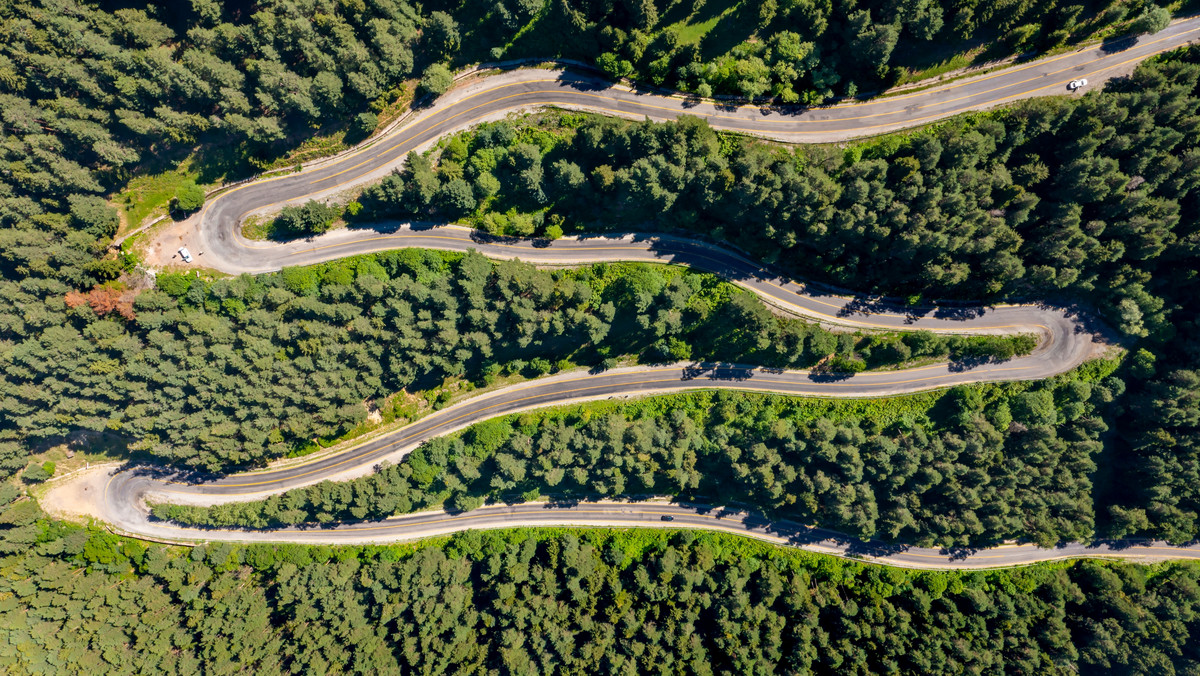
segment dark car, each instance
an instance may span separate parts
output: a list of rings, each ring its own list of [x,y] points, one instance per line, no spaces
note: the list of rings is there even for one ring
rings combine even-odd
[[[668,515],[664,515],[660,517],[662,521],[672,521],[674,520],[674,516]]]

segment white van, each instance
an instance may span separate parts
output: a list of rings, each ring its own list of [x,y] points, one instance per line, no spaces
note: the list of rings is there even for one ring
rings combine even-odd
[[[181,247],[178,252],[184,262],[188,263],[192,262],[192,255],[186,247]]]

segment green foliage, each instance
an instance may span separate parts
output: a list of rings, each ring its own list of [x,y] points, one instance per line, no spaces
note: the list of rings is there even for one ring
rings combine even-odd
[[[429,51],[429,56],[436,60],[454,57],[459,48],[461,41],[458,24],[454,18],[445,12],[435,11],[430,14],[424,29],[423,41],[425,46]]]
[[[177,188],[173,201],[173,206],[175,210],[184,213],[189,213],[198,210],[203,204],[205,200],[205,191],[193,181],[186,181]]]
[[[549,495],[571,498],[665,495],[712,504],[745,504],[767,513],[869,537],[943,546],[985,544],[1009,538],[1031,538],[1043,544],[1091,538],[1094,520],[1089,479],[1105,425],[1099,410],[1120,383],[1109,378],[1093,386],[1079,372],[1047,383],[958,387],[948,393],[854,402],[800,399],[733,392],[705,392],[614,404],[587,404],[540,414],[520,414],[479,423],[456,437],[429,441],[400,464],[348,484],[326,483],[254,502],[203,508],[156,505],[157,517],[203,526],[275,527],[320,521],[373,519],[445,505],[461,512],[483,503]],[[1070,416],[1057,416],[1056,398]]]
[[[1137,34],[1156,33],[1167,28],[1171,20],[1171,14],[1167,9],[1153,4],[1149,4],[1138,18],[1129,26],[1129,32]]]
[[[116,234],[120,223],[119,214],[101,198],[93,196],[77,195],[71,195],[68,199],[72,225],[95,238],[104,238],[111,237]]]
[[[27,468],[21,475],[23,480],[27,482],[38,483],[46,481],[53,476],[55,468],[55,463],[49,461],[42,464],[34,464]]]
[[[457,21],[453,34],[463,33],[456,65],[528,57],[562,57],[592,62],[611,79],[628,78],[704,96],[769,97],[783,103],[822,104],[838,97],[883,90],[903,75],[917,77],[947,61],[976,66],[1002,56],[1087,40],[1121,28],[1127,9],[1147,7],[1145,17],[1133,23],[1136,30],[1157,31],[1168,12],[1152,3],[1099,0],[1082,4],[1066,1],[981,3],[952,0],[896,0],[840,3],[786,0],[765,0],[761,2],[633,0],[614,4],[577,0],[558,5],[537,0],[481,1],[441,4]],[[435,47],[432,59],[441,59],[446,51]]]
[[[498,142],[491,126],[482,127],[469,144],[465,175],[485,166],[502,186],[478,206],[474,221],[491,232],[526,235],[545,223],[562,224],[565,231],[687,230],[725,239],[802,277],[905,298],[1048,298],[1087,303],[1137,345],[1120,399],[1119,434],[1108,438],[1114,471],[1105,474],[1100,501],[1114,506],[1110,534],[1130,533],[1134,524],[1146,524],[1154,534],[1185,541],[1200,535],[1200,446],[1195,443],[1200,423],[1190,414],[1198,369],[1196,270],[1200,265],[1193,247],[1197,129],[1191,119],[1200,102],[1198,52],[1189,48],[1138,68],[1130,77],[1082,99],[1034,100],[1002,112],[956,119],[920,132],[895,135],[845,150],[817,147],[795,151],[715,133],[697,119],[667,124],[635,123],[571,114],[570,124],[542,123],[562,139],[537,162],[523,154],[521,166],[549,166],[549,176],[535,182],[506,157],[519,144]],[[1008,346],[976,338],[973,345],[960,344],[954,354],[968,363],[975,351],[1002,357]],[[372,192],[379,215],[424,208]],[[569,162],[589,180],[565,191],[555,172]],[[869,347],[868,367],[877,354],[920,353],[913,333],[901,347]],[[828,355],[838,351],[819,335],[804,340],[806,353]],[[756,315],[743,312],[732,325],[746,339]],[[660,359],[672,358],[667,338],[655,347]]]
[[[127,171],[144,163],[153,171],[198,146],[214,145],[251,161],[257,155],[277,153],[291,131],[308,131],[316,121],[342,126],[372,101],[411,75],[419,18],[411,6],[396,0],[374,0],[356,5],[297,6],[293,3],[274,3],[227,13],[206,10],[207,3],[186,4],[168,10],[157,6],[117,9],[83,5],[66,12],[35,2],[14,2],[4,18],[14,35],[0,46],[0,75],[4,82],[7,143],[3,151],[5,164],[18,163],[20,170],[5,177],[5,200],[29,194],[63,197],[107,192],[129,176]],[[196,186],[188,182],[176,193],[176,208],[187,213],[203,202]],[[74,35],[68,43],[44,37]],[[154,149],[143,158],[141,148]]]
[[[121,549],[121,541],[119,537],[103,530],[94,529],[89,532],[89,536],[84,545],[81,554],[83,561],[94,564],[110,564],[125,560],[125,556]]]
[[[30,447],[81,428],[148,451],[165,441],[154,432],[131,440],[124,416],[147,421],[159,407],[154,397],[132,395],[127,359],[172,330],[183,317],[171,295],[187,304],[221,306],[232,315],[249,304],[241,298],[206,298],[208,286],[165,274],[159,284],[167,293],[143,293],[135,304],[158,324],[136,325],[128,293],[108,283],[133,267],[133,257],[105,255],[121,219],[102,196],[149,180],[162,204],[168,201],[185,173],[205,184],[253,170],[323,123],[333,133],[369,104],[411,76],[419,18],[411,6],[395,0],[342,4],[267,3],[226,10],[221,4],[199,0],[193,3],[124,7],[34,2],[7,3],[0,15],[0,108],[4,132],[0,152],[0,306],[0,361],[5,375],[0,387],[0,476],[9,477],[25,468]],[[246,434],[261,446],[271,432],[226,422],[206,429],[213,437],[188,443],[229,448],[229,439]],[[58,356],[77,377],[92,381],[73,401],[46,378]],[[186,401],[191,356],[171,365],[182,377],[157,396],[178,402]],[[198,208],[204,201],[196,185],[184,185],[177,194],[180,209]],[[98,302],[64,308],[63,298],[73,290]],[[68,357],[50,353],[85,344],[94,348]],[[96,312],[128,322],[116,335],[113,323]],[[186,172],[178,163],[196,153]],[[58,414],[38,414],[48,404]],[[137,222],[144,208],[130,209]]]
[[[0,558],[0,622],[9,637],[0,647],[0,660],[13,672],[115,673],[362,673],[590,672],[598,662],[635,673],[971,673],[1002,669],[1023,673],[1190,673],[1198,667],[1196,615],[1200,568],[1191,563],[1144,566],[1095,561],[1045,564],[999,571],[931,572],[885,568],[772,546],[729,535],[657,530],[541,530],[468,531],[439,541],[384,547],[308,547],[297,545],[203,545],[191,549],[148,546],[71,529]],[[89,562],[80,554],[87,546],[110,563]],[[9,528],[3,543],[21,536]]]
[[[335,207],[316,200],[310,200],[301,206],[284,206],[275,220],[275,230],[280,233],[296,235],[317,235],[328,231],[332,226],[334,222],[341,214],[341,210]]]
[[[465,181],[460,178],[454,178],[442,185],[439,191],[438,199],[442,208],[449,217],[454,218],[463,216],[473,211],[477,204],[472,187]]]
[[[64,285],[0,284],[12,318],[40,307],[50,328],[44,333],[20,321],[5,320],[18,347],[7,353],[0,383],[0,430],[6,430],[12,445],[0,447],[0,466],[10,474],[24,469],[28,450],[78,429],[104,431],[130,448],[173,461],[216,471],[285,456],[318,440],[338,438],[366,421],[367,403],[404,390],[428,392],[448,379],[483,382],[493,363],[533,376],[552,372],[557,361],[593,365],[612,355],[631,355],[648,362],[681,357],[806,366],[817,361],[804,341],[835,342],[828,332],[806,323],[772,316],[756,299],[713,276],[665,266],[635,265],[601,266],[551,272],[518,262],[495,263],[481,256],[406,250],[283,270],[277,274],[209,281],[190,275],[161,273],[155,290],[138,295],[127,319],[63,306]],[[877,366],[895,365],[899,356],[876,347],[870,363]],[[725,328],[749,313],[757,319],[742,332],[728,335]],[[296,211],[324,211],[324,219],[337,210],[312,202]],[[448,403],[453,392],[439,388],[437,407]],[[850,351],[874,338],[850,336]],[[949,344],[935,340],[931,349],[948,354]]]
[[[439,63],[435,63],[426,68],[420,80],[420,88],[426,93],[432,96],[439,96],[447,91],[453,83],[453,76],[449,69],[443,64]]]
[[[378,116],[374,113],[369,111],[365,111],[355,116],[353,124],[352,131],[357,138],[365,138],[374,132],[378,125]]]

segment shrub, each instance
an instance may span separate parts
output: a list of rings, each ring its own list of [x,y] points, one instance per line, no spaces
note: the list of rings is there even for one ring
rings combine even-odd
[[[41,465],[32,465],[23,472],[22,477],[26,482],[35,483],[40,483],[46,481],[53,475],[56,465],[52,462],[47,462]]]
[[[365,138],[375,131],[378,124],[378,117],[374,112],[363,112],[356,116],[352,130],[357,137],[361,138]]]
[[[545,358],[538,357],[529,361],[527,369],[528,374],[532,377],[535,377],[547,374],[551,371],[552,367],[551,363]]]
[[[175,210],[182,213],[189,213],[199,209],[204,204],[205,198],[204,190],[193,181],[187,181],[177,188],[173,202]]]
[[[286,232],[305,234],[320,234],[327,232],[340,214],[340,210],[336,208],[315,200],[310,200],[301,207],[289,206],[283,208],[275,222],[277,229]]]
[[[1169,11],[1162,7],[1151,5],[1130,25],[1130,32],[1134,34],[1144,34],[1155,33],[1165,29],[1170,24],[1171,16]]]
[[[181,298],[186,294],[192,283],[192,277],[184,274],[163,272],[159,274],[155,279],[155,283],[158,289],[171,296],[177,298]]]
[[[471,185],[461,178],[456,178],[447,182],[439,189],[438,196],[439,202],[450,218],[459,218],[473,211],[477,204]]]
[[[438,63],[430,66],[425,70],[420,82],[420,86],[423,91],[433,96],[439,96],[447,91],[453,83],[453,77],[449,69],[443,64]]]

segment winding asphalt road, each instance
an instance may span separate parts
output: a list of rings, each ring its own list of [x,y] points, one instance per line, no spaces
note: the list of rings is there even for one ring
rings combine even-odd
[[[303,172],[245,184],[218,195],[200,214],[200,239],[194,243],[206,266],[230,273],[274,271],[285,265],[299,265],[407,244],[396,240],[384,244],[371,230],[343,231],[306,243],[275,244],[249,241],[240,235],[238,224],[251,213],[275,211],[284,205],[337,194],[377,180],[399,166],[407,152],[424,148],[446,135],[511,112],[551,107],[579,109],[638,119],[671,120],[687,114],[703,118],[714,128],[789,141],[835,141],[913,127],[967,111],[985,109],[1023,98],[1065,93],[1068,82],[1087,77],[1090,89],[1147,57],[1181,46],[1200,36],[1200,16],[1176,22],[1160,33],[1117,41],[1108,45],[1040,59],[922,91],[821,108],[737,106],[669,96],[621,87],[582,75],[552,70],[521,70],[485,77],[462,85],[438,100],[432,107],[362,149]]]
[[[418,228],[396,223],[368,230],[341,230],[306,242],[256,243],[240,236],[240,222],[251,213],[270,211],[285,203],[323,197],[381,177],[399,164],[404,155],[454,131],[509,112],[551,106],[585,109],[630,117],[670,120],[684,113],[704,117],[714,127],[788,140],[833,140],[893,130],[1026,97],[1060,92],[1070,80],[1085,76],[1095,85],[1114,69],[1186,43],[1200,32],[1200,19],[1188,19],[1158,34],[1119,45],[1120,51],[1097,49],[1060,55],[913,94],[814,110],[722,106],[609,86],[581,76],[551,71],[522,71],[484,78],[444,98],[419,118],[362,149],[316,169],[232,188],[210,202],[198,219],[205,265],[231,273],[256,273],[402,246],[468,251],[550,265],[630,260],[684,264],[718,273],[782,309],[827,323],[852,327],[966,333],[1037,333],[1040,344],[1032,354],[1002,363],[934,365],[916,369],[832,378],[804,371],[779,371],[727,364],[696,364],[620,369],[602,373],[572,373],[505,388],[437,412],[405,428],[343,452],[291,466],[199,482],[148,467],[108,473],[95,484],[68,483],[54,490],[89,491],[90,513],[129,534],[176,540],[282,541],[336,543],[395,541],[465,529],[527,525],[686,526],[732,531],[767,540],[903,566],[978,567],[1014,565],[1067,556],[1114,556],[1200,558],[1200,549],[1139,542],[1074,545],[1049,550],[1028,546],[1006,546],[975,552],[896,547],[860,542],[832,532],[715,508],[654,502],[495,506],[460,515],[432,513],[318,530],[243,531],[186,529],[148,519],[146,498],[202,505],[257,498],[328,479],[345,479],[371,472],[379,462],[397,460],[424,441],[500,414],[582,400],[706,388],[752,390],[787,394],[854,397],[896,394],[971,382],[1043,378],[1072,369],[1096,351],[1099,342],[1070,309],[1025,305],[978,308],[898,308],[872,298],[839,296],[781,278],[728,249],[680,238],[640,235],[605,238],[569,238],[552,242],[488,238],[474,231],[453,226]]]
[[[582,526],[587,527],[695,528],[736,534],[776,544],[822,553],[856,558],[875,563],[909,568],[974,569],[1007,567],[1060,559],[1101,557],[1140,560],[1179,559],[1200,561],[1200,546],[1177,547],[1161,541],[1139,540],[1106,541],[1088,544],[1070,543],[1048,549],[1026,544],[1006,544],[979,550],[964,548],[925,548],[857,540],[840,533],[784,520],[774,520],[733,508],[651,501],[633,502],[600,501],[596,502],[549,502],[489,506],[463,513],[428,512],[335,527],[265,531],[209,530],[188,529],[162,522],[146,523],[135,534],[181,542],[219,541],[250,542],[282,542],[331,545],[378,544],[445,535],[469,529]]]

